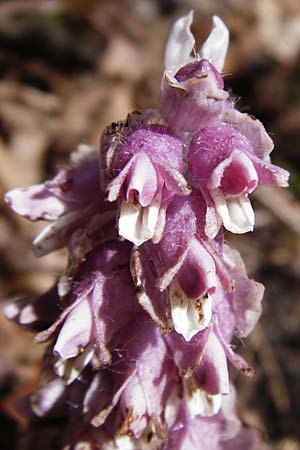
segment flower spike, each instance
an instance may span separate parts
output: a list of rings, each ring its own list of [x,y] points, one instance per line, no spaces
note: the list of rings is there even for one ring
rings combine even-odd
[[[229,30],[218,16],[213,16],[213,29],[199,51],[193,54],[195,41],[190,29],[193,18],[192,11],[174,23],[166,48],[165,69],[161,85],[159,109],[130,114],[124,122],[114,123],[102,134],[99,152],[84,145],[70,158],[70,166],[45,183],[11,191],[5,197],[15,212],[32,220],[44,220],[51,222],[34,241],[35,252],[40,256],[62,247],[67,247],[70,262],[65,275],[49,292],[36,298],[25,299],[6,307],[6,317],[36,332],[35,342],[48,343],[45,361],[45,374],[36,391],[24,401],[34,430],[46,423],[53,424],[53,432],[48,426],[44,450],[50,450],[54,435],[58,450],[237,450],[259,450],[261,446],[256,432],[242,427],[235,413],[235,392],[229,377],[228,363],[246,375],[252,376],[255,370],[231,347],[233,336],[245,337],[252,331],[260,316],[264,286],[248,278],[241,256],[225,243],[225,232],[244,233],[254,229],[255,215],[249,197],[259,185],[287,187],[289,172],[272,164],[270,159],[273,143],[262,124],[252,116],[238,112],[224,87],[222,72],[229,42]]]

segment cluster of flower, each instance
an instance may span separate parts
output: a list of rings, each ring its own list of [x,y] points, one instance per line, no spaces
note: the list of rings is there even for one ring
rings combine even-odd
[[[192,12],[175,22],[167,46],[159,109],[130,114],[126,121],[112,124],[103,134],[99,159],[96,149],[81,145],[71,157],[71,167],[61,171],[51,180],[39,185],[13,190],[6,195],[6,200],[16,212],[32,220],[43,219],[51,222],[34,241],[35,253],[40,256],[66,245],[69,251],[69,266],[55,287],[43,296],[10,305],[6,311],[8,317],[39,332],[36,337],[36,342],[49,342],[46,364],[46,374],[40,386],[30,399],[33,416],[41,420],[64,419],[64,432],[57,437],[60,448],[81,449],[247,450],[256,448],[257,434],[241,428],[235,413],[235,395],[228,376],[227,360],[248,376],[254,371],[230,346],[234,333],[243,338],[252,330],[260,314],[263,286],[248,278],[241,257],[224,242],[224,228],[235,233],[243,233],[253,229],[254,215],[248,196],[259,185],[287,186],[288,172],[271,164],[269,155],[274,145],[261,123],[252,116],[238,112],[224,87],[221,74],[228,45],[228,30],[220,19],[215,16],[213,29],[200,51],[191,56],[195,42],[190,30]]]

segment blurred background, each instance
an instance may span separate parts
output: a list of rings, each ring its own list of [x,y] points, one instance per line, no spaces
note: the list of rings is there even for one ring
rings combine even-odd
[[[300,1],[296,0],[46,0],[2,1],[0,6],[0,197],[11,188],[41,182],[54,174],[57,168],[65,164],[71,151],[80,143],[97,144],[103,128],[111,122],[125,118],[128,112],[157,106],[161,76],[163,71],[163,52],[168,32],[175,19],[193,9],[195,14],[193,29],[199,46],[210,31],[212,14],[219,14],[230,29],[231,43],[225,69],[226,86],[235,98],[240,110],[257,116],[265,125],[275,143],[273,161],[291,171],[291,191],[261,189],[253,199],[256,209],[256,229],[254,233],[236,237],[227,235],[227,240],[239,249],[246,262],[249,275],[266,285],[262,319],[250,337],[245,342],[235,341],[237,348],[256,368],[256,376],[250,380],[232,371],[232,376],[239,392],[239,411],[242,421],[261,430],[267,450],[299,450],[300,424],[300,185]],[[0,295],[2,304],[14,298],[45,292],[65,266],[65,253],[60,251],[40,259],[33,258],[30,243],[42,225],[29,223],[12,214],[2,201],[0,221],[0,254],[1,262]],[[16,411],[15,401],[35,388],[42,369],[41,360],[44,348],[32,343],[32,335],[10,323],[0,315],[0,450],[15,450],[18,431],[26,429],[26,419]]]

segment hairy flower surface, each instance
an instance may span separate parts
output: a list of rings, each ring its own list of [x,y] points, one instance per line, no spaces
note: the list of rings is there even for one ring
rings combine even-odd
[[[190,56],[195,46],[195,41],[190,29],[193,18],[192,12],[177,21],[173,28],[168,41],[165,54],[165,71],[162,83],[160,99],[160,111],[165,122],[170,126],[176,129],[189,132],[212,122],[227,106],[228,93],[224,89],[223,79],[220,73],[222,71],[227,50],[229,38],[228,30],[219,17],[214,16],[214,27],[209,37],[200,50],[195,56]]]
[[[51,222],[47,227],[42,230],[32,243],[36,256],[42,256],[64,246],[68,246],[71,254],[77,257],[81,255],[83,246],[83,252],[92,248],[92,241],[99,239],[99,229],[115,219],[115,206],[104,201],[104,196],[100,189],[100,182],[97,153],[94,148],[86,146],[79,146],[78,150],[71,155],[71,167],[67,169],[61,169],[55,177],[45,183],[23,188],[14,189],[6,194],[5,199],[15,212],[33,221],[44,220]]]
[[[234,233],[243,233],[253,229],[255,216],[248,196],[260,185],[287,187],[289,173],[271,163],[272,141],[261,123],[250,115],[239,113],[225,88],[222,73],[230,35],[221,19],[214,15],[212,31],[199,51],[194,50],[195,41],[190,31],[192,12],[175,22],[167,44],[159,109],[129,114],[125,121],[112,124],[102,135],[99,154],[85,145],[71,156],[70,166],[45,183],[8,192],[5,199],[16,212],[32,220],[45,220],[51,222],[33,242],[38,257],[66,245],[70,263],[64,277],[47,293],[34,299],[25,299],[8,306],[5,312],[7,317],[38,332],[35,341],[49,343],[45,359],[46,371],[37,390],[24,403],[24,409],[30,407],[33,425],[51,422],[60,450],[260,450],[259,433],[242,428],[235,412],[235,393],[229,378],[228,363],[250,377],[255,370],[233,350],[231,343],[234,335],[244,338],[251,332],[260,316],[264,286],[248,278],[241,256],[225,243],[224,228]]]
[[[118,222],[119,235],[139,246],[150,238],[159,241],[161,237],[165,220],[165,211],[174,194],[188,195],[190,191],[182,174],[183,170],[183,142],[165,127],[157,125],[150,126],[131,131],[115,149],[110,166],[111,173],[117,175],[107,188],[109,202],[120,199],[120,216]]]
[[[281,186],[286,187],[288,183],[288,172],[270,163],[268,159],[261,159],[256,153],[256,149],[251,145],[251,141],[234,126],[227,124],[221,123],[216,125],[205,128],[194,134],[190,145],[189,158],[191,173],[195,184],[206,196],[212,199],[226,229],[234,233],[242,233],[253,230],[254,222],[254,213],[248,195],[252,193],[258,185]]]

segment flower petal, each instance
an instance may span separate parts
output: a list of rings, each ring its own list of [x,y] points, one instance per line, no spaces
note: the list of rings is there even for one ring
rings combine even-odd
[[[43,417],[53,409],[55,408],[56,404],[60,402],[61,398],[64,393],[65,389],[65,385],[64,381],[58,378],[56,378],[51,381],[45,385],[40,387],[38,390],[31,395],[31,405],[34,412],[38,417]]]
[[[89,342],[92,330],[92,317],[91,310],[88,299],[84,299],[73,309],[67,318],[59,334],[53,351],[61,357],[65,359],[71,358],[77,356],[80,352]]]
[[[193,379],[188,379],[185,384],[185,398],[187,405],[189,411],[192,418],[194,418],[199,415],[201,416],[208,417],[212,416],[218,413],[220,409],[222,402],[222,395],[220,394],[213,395],[209,394],[202,389],[195,386],[188,386]]]
[[[51,223],[44,228],[36,237],[33,242],[33,246],[34,254],[39,257],[47,254],[61,247],[65,244],[65,232],[68,226],[72,225],[78,219],[82,216],[84,210],[75,210],[67,213],[58,218],[55,222]]]
[[[247,194],[252,192],[257,187],[258,177],[256,170],[250,158],[244,153],[238,150],[233,150],[228,157],[218,164],[213,171],[208,182],[208,189],[216,189],[220,188],[225,194],[232,195]]]
[[[59,216],[65,212],[66,208],[64,201],[54,196],[47,188],[44,184],[40,184],[22,188],[14,189],[6,193],[5,198],[6,203],[8,203],[15,212],[33,221],[41,219],[48,220],[56,220]]]
[[[154,198],[150,205],[144,208],[130,201],[128,202],[123,201],[120,208],[119,231],[119,235],[138,246],[153,237],[158,218],[159,211],[161,203],[161,193],[159,192]]]
[[[252,161],[257,172],[260,185],[273,186],[288,187],[289,172],[282,168],[270,163],[270,162],[262,160],[256,157],[252,157]]]
[[[54,365],[54,370],[59,377],[64,379],[67,385],[70,384],[78,378],[82,371],[88,364],[91,361],[94,354],[94,350],[93,345],[90,345],[84,349],[81,354],[80,354],[74,359],[66,359],[58,358]]]
[[[225,58],[227,53],[229,42],[229,31],[222,20],[218,16],[214,15],[213,18],[213,28],[210,34],[207,39],[202,46],[200,50],[200,56],[210,61],[217,69],[220,73],[223,70]]]
[[[229,394],[229,378],[227,364],[226,352],[220,339],[212,329],[208,337],[205,347],[205,351],[199,367],[194,372],[194,379],[196,384],[208,393],[212,395],[223,394]]]
[[[254,150],[254,154],[258,157],[265,160],[267,159],[269,154],[273,151],[274,145],[272,140],[266,131],[262,123],[258,119],[253,116],[246,113],[242,113],[233,108],[228,108],[223,111],[222,115],[221,120],[226,123],[232,125],[237,129],[248,139],[252,146]]]
[[[209,293],[213,293],[216,286],[216,269],[214,261],[212,257],[198,239],[192,238],[190,241],[188,254],[177,275],[177,278],[182,289],[188,297],[195,300]]]
[[[128,181],[128,185],[126,191],[126,200],[127,202],[133,198],[137,192],[137,200],[142,207],[148,206],[152,201],[156,191],[158,182],[156,172],[150,159],[145,153],[141,152],[137,157],[133,163],[129,172],[127,176]]]
[[[209,325],[212,315],[212,300],[210,296],[204,297],[197,300],[192,300],[187,297],[175,279],[170,286],[170,291],[171,313],[175,330],[184,337],[185,341],[189,342],[193,337],[197,333],[205,328]]]
[[[177,20],[173,26],[168,39],[165,52],[165,66],[166,70],[175,69],[180,67],[188,63],[191,59],[190,55],[194,47],[195,41],[190,29],[191,24],[193,20],[193,11],[190,11],[187,15],[182,17]]]
[[[211,195],[215,203],[216,208],[218,212],[222,219],[225,228],[233,233],[241,234],[249,231],[253,231],[254,224],[255,220],[254,213],[250,201],[247,195],[241,195],[237,197],[225,197],[221,190],[217,189],[215,190],[210,190]]]

